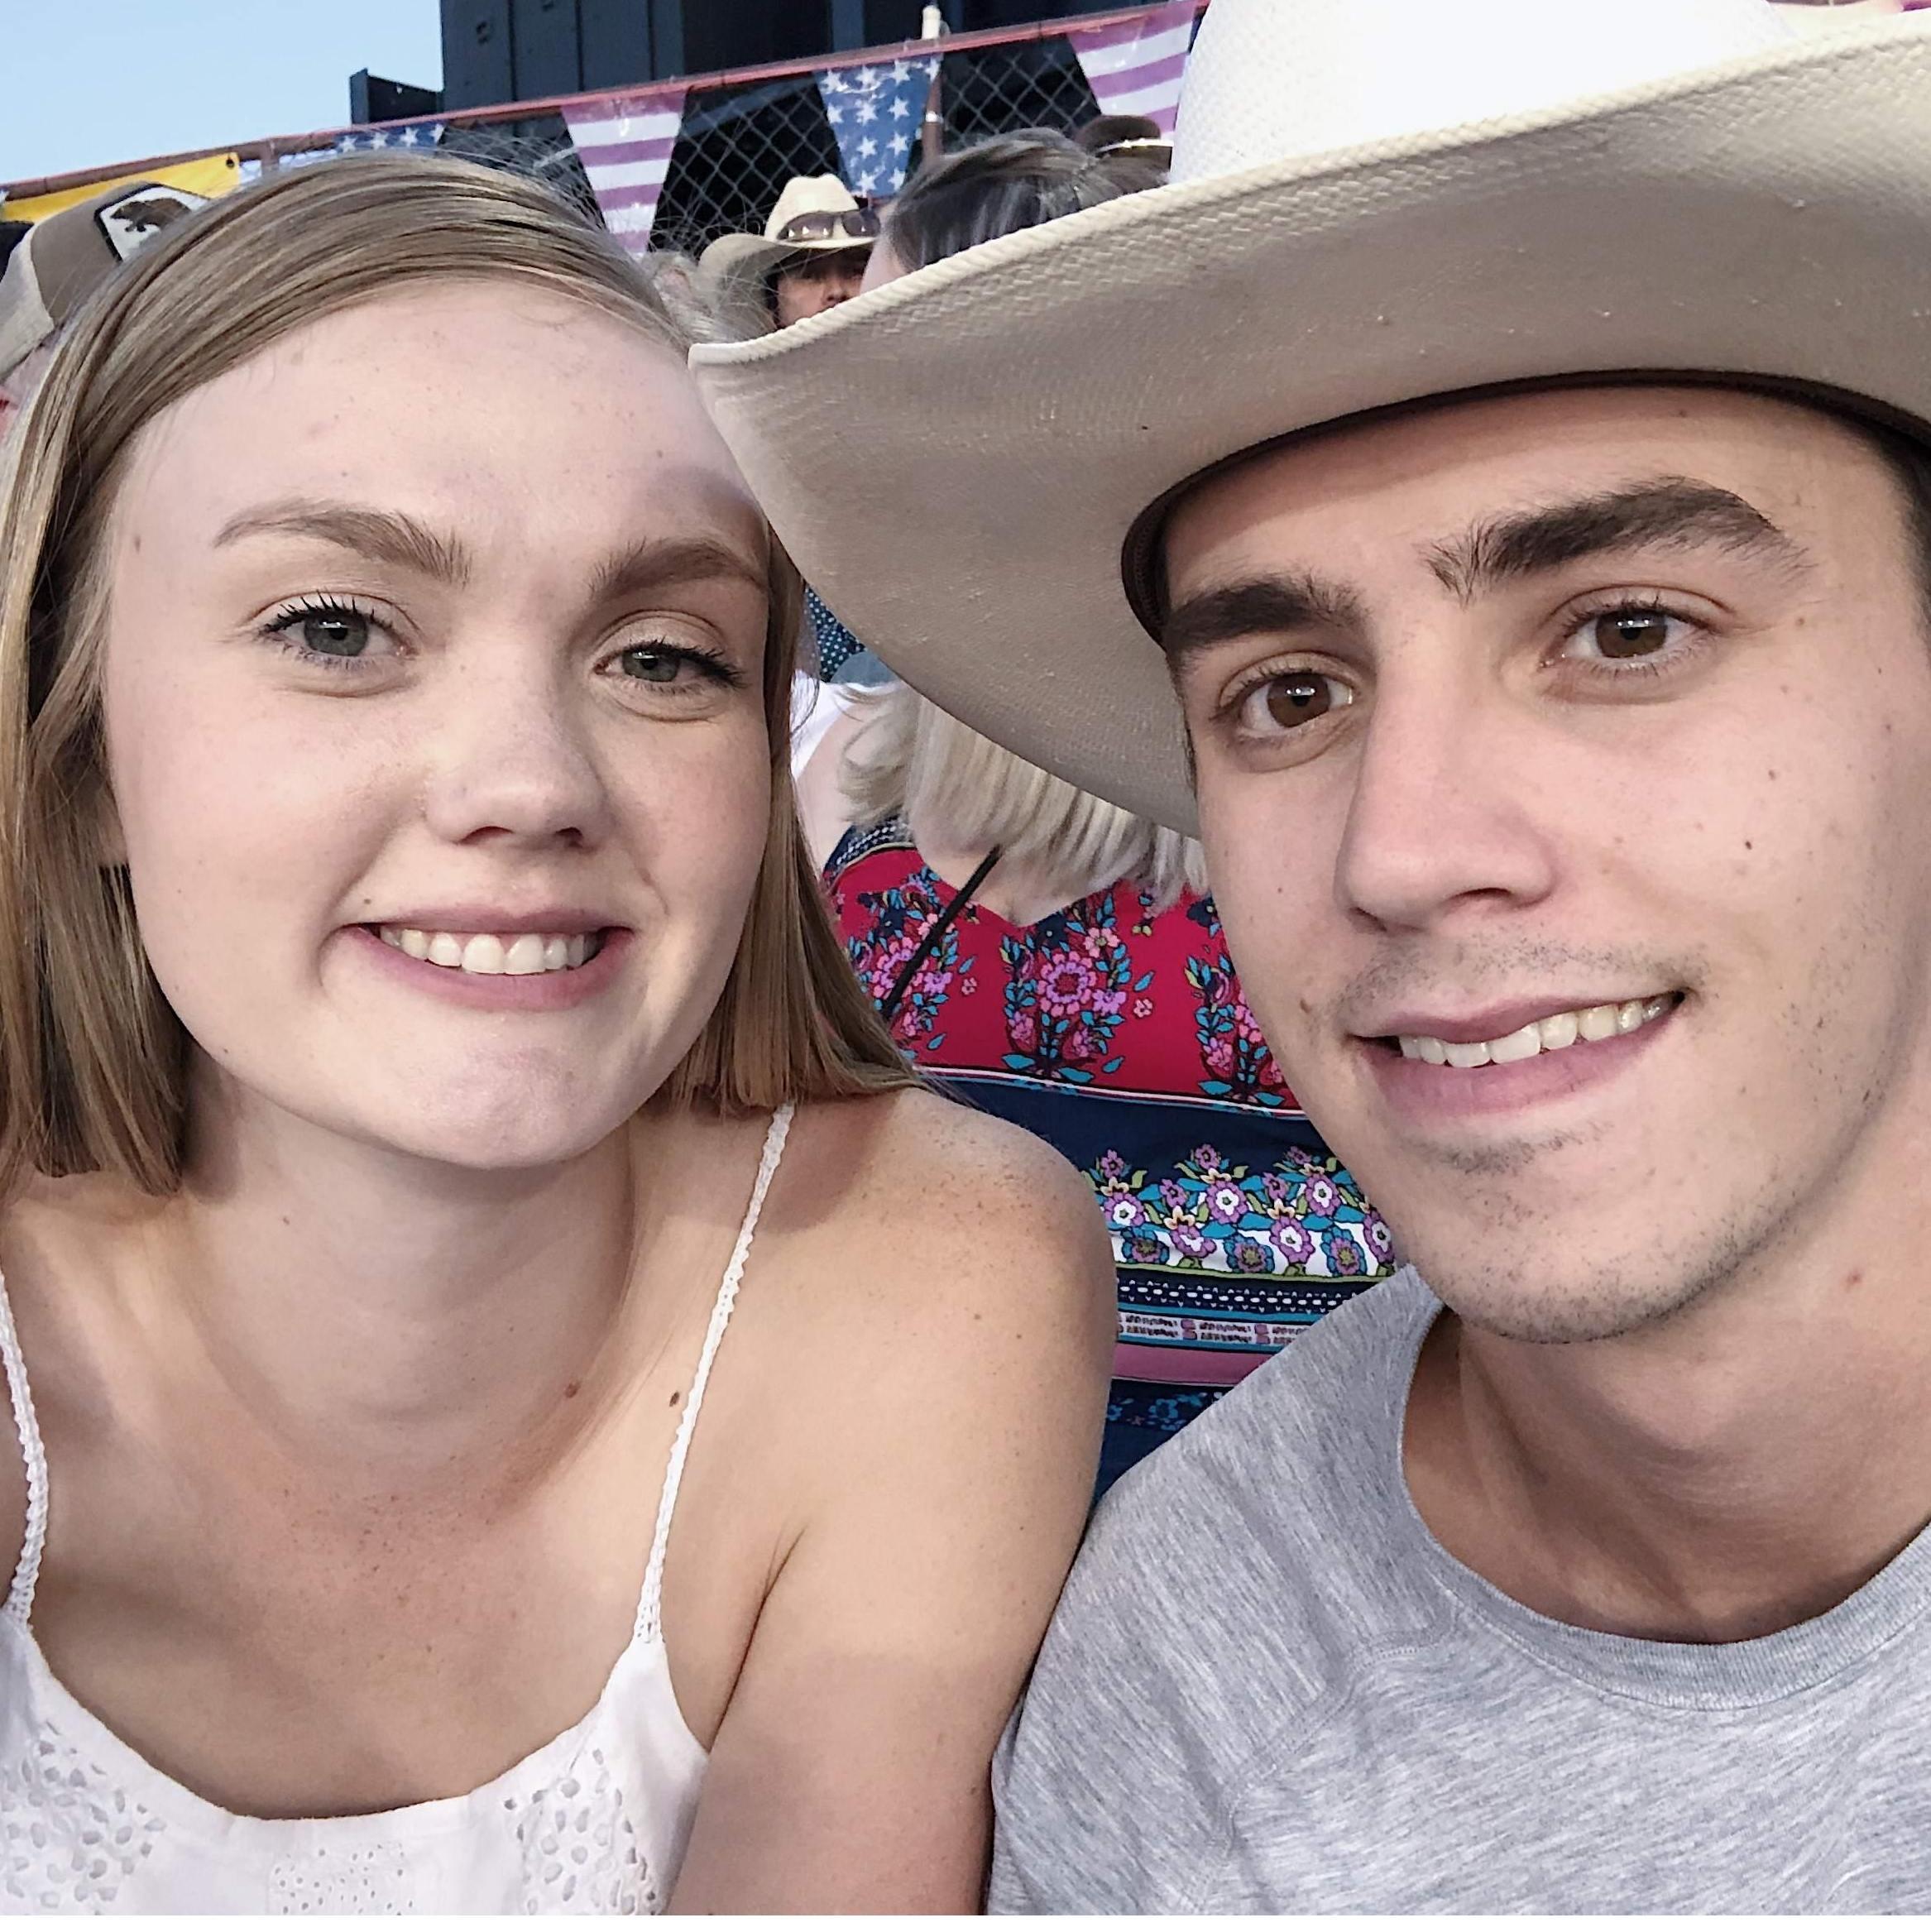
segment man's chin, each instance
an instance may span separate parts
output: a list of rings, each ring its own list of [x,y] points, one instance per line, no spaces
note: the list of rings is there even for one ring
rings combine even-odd
[[[1440,1244],[1416,1244],[1410,1256],[1430,1288],[1468,1328],[1503,1340],[1535,1344],[1572,1344],[1614,1340],[1660,1328],[1699,1300],[1727,1270],[1704,1266],[1662,1268],[1655,1255],[1629,1255],[1579,1268],[1577,1255],[1588,1253],[1586,1244],[1525,1244],[1500,1225],[1487,1239],[1444,1250]]]

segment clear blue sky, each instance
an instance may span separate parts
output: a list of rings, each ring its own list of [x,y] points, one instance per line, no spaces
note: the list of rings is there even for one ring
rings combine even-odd
[[[438,0],[0,0],[0,184],[188,149],[343,125],[348,118],[347,76],[357,69],[431,88],[441,86]]]

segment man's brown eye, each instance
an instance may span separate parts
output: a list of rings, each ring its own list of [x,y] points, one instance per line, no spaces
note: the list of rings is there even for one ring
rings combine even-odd
[[[1663,611],[1627,610],[1606,613],[1594,620],[1592,639],[1599,654],[1607,659],[1627,659],[1652,655],[1668,649],[1671,618]]]
[[[1267,680],[1257,694],[1264,703],[1267,717],[1275,726],[1289,731],[1305,725],[1351,702],[1351,693],[1335,679],[1315,671],[1296,671],[1280,674]]]

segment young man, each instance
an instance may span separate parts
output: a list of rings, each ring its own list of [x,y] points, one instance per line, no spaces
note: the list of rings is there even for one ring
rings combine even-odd
[[[1340,1310],[1122,1485],[1096,1521],[1000,1765],[997,1910],[1876,1910],[1931,1905],[1931,36],[1920,19],[1800,36],[1763,0],[1216,0],[1193,57],[1172,187],[895,285],[794,356],[707,356],[712,401],[788,544],[898,669],[968,721],[1092,788],[1200,828],[1236,958],[1267,1036],[1313,1115],[1388,1216],[1416,1268]],[[880,506],[917,501],[919,572],[866,573],[882,546],[910,554]],[[864,470],[823,466],[817,417],[849,411]]]

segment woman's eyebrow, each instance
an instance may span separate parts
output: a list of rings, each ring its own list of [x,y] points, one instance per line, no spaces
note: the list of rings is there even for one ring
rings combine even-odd
[[[458,585],[467,581],[470,573],[470,556],[458,538],[434,530],[406,514],[343,501],[291,497],[239,513],[223,525],[214,540],[217,548],[261,535],[295,536],[328,543],[396,567]]]
[[[767,564],[718,537],[646,539],[610,558],[592,575],[591,601],[601,606],[671,585],[720,579],[739,581],[766,595],[770,586]]]

